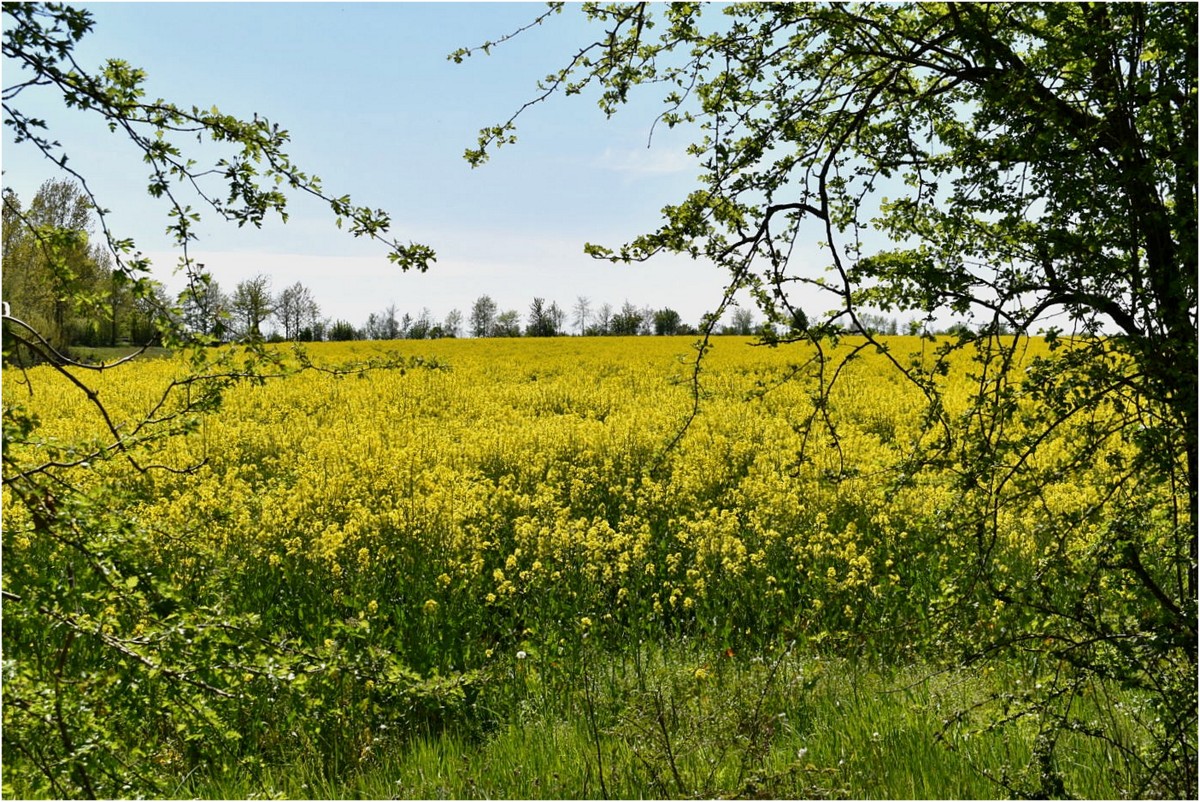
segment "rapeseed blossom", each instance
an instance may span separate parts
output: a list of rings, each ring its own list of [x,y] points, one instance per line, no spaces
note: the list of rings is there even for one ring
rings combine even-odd
[[[914,583],[934,583],[960,534],[937,529],[952,498],[952,477],[925,476],[918,482],[889,484],[880,477],[927,436],[920,419],[922,395],[881,357],[863,356],[846,366],[824,403],[838,427],[830,431],[815,414],[811,382],[782,380],[802,361],[804,347],[756,350],[743,341],[724,337],[706,358],[701,413],[694,418],[687,338],[513,340],[314,344],[313,362],[329,365],[376,355],[406,354],[437,360],[449,370],[374,371],[355,381],[313,371],[274,384],[237,386],[194,434],[170,439],[155,459],[169,466],[203,465],[190,474],[155,476],[153,487],[119,460],[92,469],[142,489],[128,513],[171,537],[157,546],[163,566],[197,582],[213,562],[238,567],[248,583],[280,588],[343,620],[367,609],[373,631],[390,632],[395,644],[450,643],[468,657],[517,646],[526,628],[550,643],[570,627],[599,636],[652,628],[669,632],[713,626],[728,634],[779,630],[835,634],[864,616],[883,622],[901,606]],[[116,421],[136,421],[159,389],[181,370],[169,359],[87,377],[110,402]],[[28,401],[44,422],[40,437],[76,440],[105,433],[79,394],[47,391]],[[1004,547],[1035,557],[1058,535],[1039,529],[1037,511],[1014,510],[1003,520]],[[30,545],[30,512],[10,502],[5,489],[6,543],[16,560]],[[1042,498],[1059,514],[1086,509],[1097,491],[1077,483],[1047,488]],[[944,403],[952,415],[966,408],[965,354],[948,380]],[[1086,552],[1103,533],[1084,525],[1069,535],[1068,549]],[[891,338],[895,353],[921,352],[919,338]],[[43,368],[32,368],[50,387],[58,380]],[[85,485],[97,475],[81,468],[78,480]]]

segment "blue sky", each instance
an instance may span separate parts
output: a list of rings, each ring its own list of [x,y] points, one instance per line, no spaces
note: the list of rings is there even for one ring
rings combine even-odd
[[[488,165],[472,170],[461,156],[483,126],[501,122],[535,93],[535,81],[559,67],[597,34],[574,7],[499,48],[456,65],[446,58],[452,50],[498,38],[533,19],[545,8],[538,3],[85,3],[96,23],[76,53],[82,66],[97,67],[107,58],[119,57],[148,72],[148,95],[248,117],[257,111],[291,132],[293,158],[303,169],[321,176],[327,190],[392,213],[395,237],[429,244],[439,260],[427,274],[403,273],[387,262],[382,246],[355,239],[336,229],[326,206],[296,197],[288,224],[241,230],[207,215],[193,254],[227,290],[254,273],[269,273],[277,290],[299,280],[312,289],[326,316],[361,323],[390,304],[415,315],[427,307],[439,319],[454,308],[467,315],[474,300],[484,293],[524,316],[535,295],[569,309],[579,295],[618,308],[626,299],[639,306],[672,307],[693,324],[719,301],[726,276],[711,265],[669,255],[631,267],[597,262],[581,252],[586,241],[615,246],[657,225],[662,207],[685,196],[699,169],[685,151],[687,135],[659,128],[646,146],[659,101],[648,93],[607,121],[591,96],[553,99],[528,111],[518,131],[519,142],[494,153]],[[112,214],[116,229],[155,259],[157,275],[172,288],[176,255],[165,235],[165,208],[145,196],[146,169],[125,142],[82,114],[40,104],[29,91],[19,97],[28,112],[40,112]],[[3,151],[4,182],[28,202],[44,179],[56,176],[52,165],[26,146],[13,145],[6,128]]]

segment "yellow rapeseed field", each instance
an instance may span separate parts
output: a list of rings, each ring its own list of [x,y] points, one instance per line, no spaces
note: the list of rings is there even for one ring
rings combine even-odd
[[[616,638],[704,629],[734,643],[783,629],[817,638],[905,638],[912,590],[934,593],[954,536],[937,528],[951,497],[948,478],[925,474],[918,480],[897,481],[895,468],[920,440],[924,395],[872,347],[844,366],[841,361],[860,340],[849,338],[827,354],[826,377],[841,369],[828,399],[819,395],[811,346],[754,347],[746,339],[718,338],[702,364],[694,417],[692,339],[643,337],[364,342],[309,346],[314,364],[330,366],[374,357],[419,356],[434,366],[343,375],[312,371],[260,385],[242,384],[227,391],[220,413],[201,417],[193,433],[168,439],[143,461],[191,472],[137,471],[118,458],[78,472],[81,483],[114,477],[129,490],[128,516],[157,533],[155,556],[180,586],[225,599],[234,591],[205,584],[242,576],[245,603],[296,617],[331,616],[393,630],[417,663],[467,666],[510,644],[536,644],[550,630]],[[40,438],[67,442],[105,434],[94,406],[45,367],[31,370],[32,398],[15,371],[5,376],[5,403],[24,403],[40,417]],[[88,377],[118,425],[130,431],[184,366],[166,358]],[[20,559],[28,513],[6,503],[7,559]],[[969,357],[962,353],[948,380],[947,409],[967,403]],[[887,340],[897,361],[932,357],[932,344],[917,337]],[[1016,518],[1009,522],[1010,548],[1038,548]],[[1059,499],[1064,506],[1085,504],[1087,488],[1074,486]]]

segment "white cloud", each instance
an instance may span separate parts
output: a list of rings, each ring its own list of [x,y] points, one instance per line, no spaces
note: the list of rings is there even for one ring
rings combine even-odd
[[[659,148],[620,148],[606,147],[596,162],[596,166],[605,170],[634,175],[663,175],[679,173],[696,169],[695,159],[682,150]]]

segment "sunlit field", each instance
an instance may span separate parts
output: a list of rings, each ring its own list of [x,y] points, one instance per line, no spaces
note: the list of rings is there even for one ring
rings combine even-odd
[[[270,643],[292,662],[233,661],[216,631],[181,632],[180,638],[213,640],[211,664],[196,665],[196,677],[236,692],[212,702],[229,739],[226,760],[198,764],[185,735],[159,725],[154,708],[143,713],[145,759],[168,795],[403,796],[989,796],[997,792],[974,769],[1022,771],[1029,745],[951,715],[999,688],[1021,693],[1022,665],[940,674],[939,634],[930,621],[962,536],[942,526],[954,477],[927,472],[911,479],[897,469],[922,440],[923,394],[872,348],[844,365],[853,337],[827,352],[826,374],[841,370],[827,398],[819,394],[811,346],[757,347],[737,338],[716,338],[697,375],[692,338],[643,337],[313,344],[307,351],[318,367],[409,354],[424,364],[345,375],[317,371],[228,390],[222,408],[141,461],[167,467],[141,473],[119,458],[78,470],[78,482],[116,482],[113,509],[144,538],[146,571],[187,599],[92,611],[94,627],[132,644],[176,605],[203,606]],[[4,373],[5,403],[24,403],[42,419],[41,437],[103,436],[102,422],[85,397],[44,368]],[[181,365],[159,358],[88,378],[120,427],[142,418]],[[53,545],[33,536],[32,512],[5,495],[4,561],[33,582]],[[1000,544],[1016,577],[1026,570],[1042,545],[1015,513]],[[1100,797],[1117,787],[1094,743],[1063,771]],[[29,767],[5,752],[6,792],[44,794]],[[884,340],[898,363],[932,357],[932,344],[916,337]],[[1044,496],[1066,512],[1088,502],[1089,487],[1077,482]],[[5,659],[19,660],[42,635],[5,630]],[[945,381],[966,399],[969,356],[964,352]],[[120,674],[110,651],[95,650],[93,672]],[[1085,526],[1070,535],[1082,549],[1093,535]],[[975,625],[995,626],[985,609]]]

